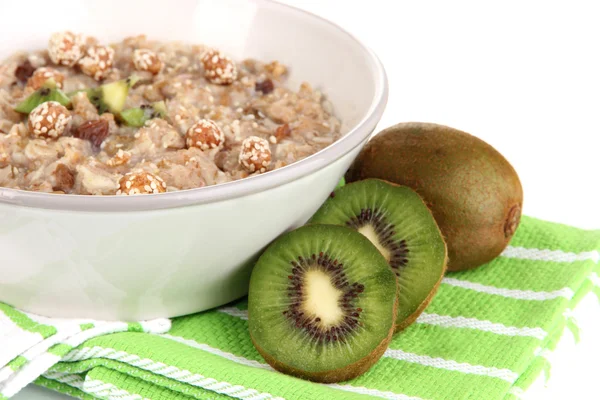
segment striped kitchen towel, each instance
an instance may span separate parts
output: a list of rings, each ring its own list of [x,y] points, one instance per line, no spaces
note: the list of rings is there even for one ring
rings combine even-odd
[[[48,318],[20,311],[0,302],[0,400],[8,398],[15,394],[24,387],[44,374],[68,354],[83,343],[94,337],[120,332],[141,332],[149,334],[159,334],[167,332],[171,326],[171,321],[167,319],[158,319],[140,323],[106,322],[102,321]]]
[[[525,217],[509,248],[496,260],[476,270],[451,274],[445,278],[435,299],[414,324],[396,336],[380,361],[361,377],[338,384],[317,384],[286,376],[272,370],[255,350],[248,335],[245,299],[213,311],[173,319],[171,329],[166,333],[168,321],[155,321],[139,324],[105,326],[67,325],[21,313],[6,306],[0,307],[0,391],[7,398],[24,382],[37,376],[35,383],[74,396],[86,399],[223,399],[232,398],[248,400],[275,399],[364,399],[368,398],[449,400],[466,399],[516,399],[548,365],[543,354],[553,350],[565,327],[569,325],[569,312],[583,296],[591,291],[600,294],[599,264],[600,231],[587,231]],[[54,340],[35,350],[40,337]],[[100,336],[84,333],[95,329],[104,333],[123,331]],[[82,335],[82,340],[65,340],[60,337]],[[18,352],[24,343],[31,347],[29,351]],[[49,360],[41,364],[41,356]],[[80,332],[72,335],[71,329]]]

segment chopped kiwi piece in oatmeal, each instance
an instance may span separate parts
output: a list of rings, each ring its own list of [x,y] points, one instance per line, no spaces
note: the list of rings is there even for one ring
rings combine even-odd
[[[46,102],[53,101],[57,102],[66,107],[68,107],[71,103],[70,98],[63,92],[59,89],[46,87],[42,87],[29,96],[15,107],[15,111],[25,114],[29,114],[30,112],[41,104]]]
[[[139,107],[127,109],[121,112],[120,116],[123,122],[128,126],[137,127],[141,127],[149,120],[156,118],[165,118],[167,111],[164,101],[152,103],[151,105],[143,105]]]
[[[107,112],[118,114],[122,112],[130,89],[140,80],[135,75],[128,78],[102,85],[98,87],[85,90],[89,99],[96,107],[100,114]]]

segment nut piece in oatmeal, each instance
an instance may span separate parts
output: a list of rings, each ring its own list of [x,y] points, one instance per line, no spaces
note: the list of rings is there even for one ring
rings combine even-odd
[[[163,66],[162,62],[157,55],[157,54],[150,50],[146,49],[138,49],[133,52],[133,56],[132,58],[135,69],[139,71],[146,71],[151,73],[155,75],[160,73]]]
[[[42,67],[35,70],[31,77],[27,80],[27,87],[32,89],[37,90],[45,86],[47,87],[51,87],[53,86],[60,89],[63,87],[64,75],[58,71],[52,68]]]
[[[50,38],[48,46],[48,54],[51,60],[56,64],[68,66],[74,66],[83,54],[83,40],[81,36],[68,31],[64,32],[54,33]]]
[[[144,172],[140,172],[136,173],[130,173],[122,177],[119,181],[119,188],[115,194],[119,195],[155,194],[166,192],[166,184],[160,177]]]
[[[207,50],[202,56],[201,60],[205,71],[205,78],[212,83],[223,85],[228,85],[237,79],[237,70],[236,66],[232,60],[216,50]]]
[[[126,164],[130,161],[131,157],[131,153],[123,150],[119,149],[115,155],[113,157],[106,161],[106,165],[110,167],[117,167]]]
[[[287,69],[284,65],[277,61],[273,61],[265,66],[265,70],[275,78],[278,79],[287,74]]]
[[[53,190],[57,191],[68,192],[73,188],[75,181],[74,173],[71,170],[71,169],[64,164],[58,164],[53,174],[55,179],[55,183],[53,186]]]
[[[186,133],[186,144],[188,148],[196,147],[202,150],[207,150],[216,148],[221,149],[223,146],[225,139],[224,134],[214,121],[205,119],[201,119],[191,126]]]
[[[250,136],[243,141],[240,151],[239,158],[239,163],[249,172],[256,172],[265,173],[270,164],[272,156],[269,146],[269,142],[266,140],[256,136]]]
[[[114,57],[114,50],[110,47],[106,46],[94,45],[88,48],[86,52],[86,56],[79,61],[79,64],[82,72],[98,81],[104,79],[109,74],[112,69]]]
[[[71,120],[70,112],[58,102],[50,101],[41,104],[32,111],[29,115],[28,126],[29,130],[34,136],[55,139],[62,135]]]
[[[276,138],[275,143],[279,142],[288,137],[291,135],[291,131],[290,127],[288,123],[284,123],[286,124],[281,125],[276,128],[274,137]]]

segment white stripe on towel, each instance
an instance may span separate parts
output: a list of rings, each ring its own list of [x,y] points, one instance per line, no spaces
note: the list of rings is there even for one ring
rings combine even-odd
[[[518,378],[518,374],[508,369],[502,369],[494,367],[489,367],[478,365],[474,365],[467,363],[463,363],[452,360],[405,352],[401,350],[387,349],[383,356],[426,366],[469,374],[479,375],[502,379],[508,382],[513,383]]]
[[[501,256],[507,258],[512,258],[543,261],[560,262],[566,262],[568,263],[578,261],[591,260],[597,263],[600,261],[600,253],[595,250],[577,253],[569,252],[565,252],[561,250],[554,250],[544,249],[528,248],[508,246],[502,253]]]
[[[469,318],[460,316],[454,317],[429,313],[422,313],[415,322],[418,323],[446,327],[471,329],[489,332],[501,335],[531,337],[542,340],[546,337],[547,332],[538,327],[531,328],[527,327],[521,327],[507,326],[500,323],[496,323],[486,320],[481,320],[474,318]]]
[[[527,300],[542,301],[554,299],[561,297],[568,299],[571,299],[574,295],[573,289],[568,288],[564,288],[550,292],[544,291],[523,290],[502,288],[480,284],[475,282],[467,281],[454,278],[445,277],[442,281],[442,283],[452,286],[472,290],[478,292],[490,294],[521,300]]]
[[[592,283],[595,286],[600,287],[600,276],[596,273],[591,273],[589,277],[589,279]]]

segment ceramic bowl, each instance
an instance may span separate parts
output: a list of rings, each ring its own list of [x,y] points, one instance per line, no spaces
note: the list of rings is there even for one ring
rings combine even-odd
[[[314,15],[285,5],[263,0],[178,1],[167,7],[165,2],[132,0],[72,1],[35,2],[36,12],[30,12],[30,2],[0,2],[0,15],[28,15],[26,25],[21,18],[6,18],[0,26],[0,35],[5,38],[0,53],[2,58],[18,50],[44,48],[51,33],[63,29],[93,35],[108,42],[143,33],[154,39],[203,43],[217,47],[237,59],[248,57],[266,60],[278,60],[291,67],[289,85],[296,88],[306,80],[327,94],[334,106],[334,112],[343,121],[344,137],[329,147],[299,162],[259,176],[211,187],[155,195],[133,196],[102,196],[55,195],[0,188],[0,301],[37,314],[54,317],[80,317],[110,320],[139,320],[188,314],[218,306],[246,295],[252,263],[269,242],[284,232],[304,224],[325,200],[368,139],[382,115],[387,99],[387,84],[384,69],[373,52],[339,27]]]

